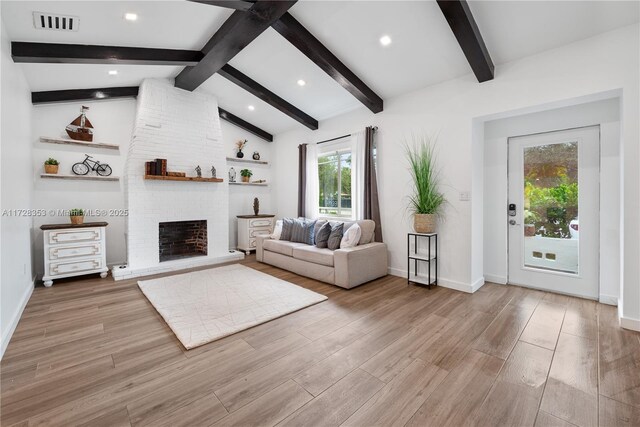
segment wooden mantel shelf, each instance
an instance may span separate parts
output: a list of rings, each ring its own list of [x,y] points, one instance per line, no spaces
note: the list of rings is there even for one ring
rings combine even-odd
[[[176,181],[183,181],[206,182],[223,182],[223,178],[215,178],[193,177],[182,177],[172,176],[150,175],[145,175],[143,179],[150,180]]]

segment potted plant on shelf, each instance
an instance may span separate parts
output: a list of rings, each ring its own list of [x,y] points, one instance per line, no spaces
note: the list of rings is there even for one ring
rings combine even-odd
[[[237,151],[237,155],[236,153],[237,158],[243,158],[244,156],[243,150],[247,143],[247,142],[246,138],[245,140],[238,140],[236,143]]]
[[[242,169],[240,172],[242,178],[242,182],[248,183],[249,181],[250,183],[250,179],[253,174],[251,170],[247,169]]]
[[[84,218],[84,213],[83,209],[77,208],[73,208],[75,209],[71,209],[69,213],[70,217],[71,223],[76,225],[81,224],[83,224]]]
[[[414,214],[414,228],[417,233],[434,233],[436,228],[436,221],[446,200],[444,196],[439,190],[439,171],[435,165],[436,161],[435,151],[430,139],[426,137],[422,137],[416,141],[412,147],[406,144],[406,154],[413,183],[413,194],[409,196],[410,200],[409,210]]]
[[[57,160],[52,158],[48,158],[44,163],[44,165],[45,173],[50,174],[57,174],[58,172],[59,167],[59,163]]]
[[[536,233],[536,229],[535,224],[539,219],[538,215],[534,212],[525,208],[524,217],[524,235],[527,237],[533,237]]]

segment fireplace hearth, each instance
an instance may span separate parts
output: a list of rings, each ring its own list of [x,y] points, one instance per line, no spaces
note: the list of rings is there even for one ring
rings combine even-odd
[[[159,261],[161,262],[192,257],[203,256],[207,255],[207,220],[194,220],[192,221],[183,221],[163,222],[159,223]]]

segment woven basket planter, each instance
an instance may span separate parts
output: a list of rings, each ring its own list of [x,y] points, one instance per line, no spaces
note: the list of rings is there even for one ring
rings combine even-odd
[[[433,214],[414,214],[414,228],[417,233],[426,233],[424,234],[433,233],[436,231],[436,226],[437,216]]]
[[[46,164],[44,165],[45,173],[50,174],[57,174],[58,172],[59,165],[54,165]]]
[[[71,223],[76,225],[83,224],[84,218],[84,216],[70,216]]]

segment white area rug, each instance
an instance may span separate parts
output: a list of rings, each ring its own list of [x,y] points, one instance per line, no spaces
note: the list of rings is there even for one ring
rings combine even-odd
[[[164,319],[187,350],[196,347],[326,300],[325,296],[242,265],[237,264],[151,280],[138,282],[139,287],[147,298]]]

